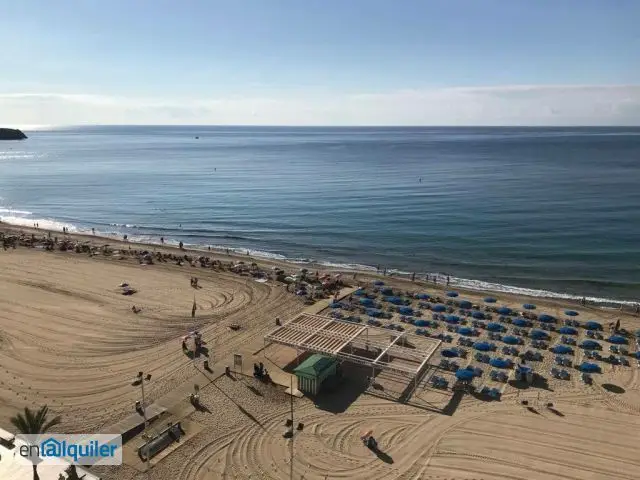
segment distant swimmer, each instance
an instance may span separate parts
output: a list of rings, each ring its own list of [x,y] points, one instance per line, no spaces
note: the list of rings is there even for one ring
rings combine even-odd
[[[419,178],[419,183],[422,183],[422,177]]]

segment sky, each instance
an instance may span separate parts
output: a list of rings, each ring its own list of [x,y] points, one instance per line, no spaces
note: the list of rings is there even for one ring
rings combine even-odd
[[[0,21],[0,125],[159,124],[294,125],[640,125],[640,0],[319,0],[22,0],[3,4]]]

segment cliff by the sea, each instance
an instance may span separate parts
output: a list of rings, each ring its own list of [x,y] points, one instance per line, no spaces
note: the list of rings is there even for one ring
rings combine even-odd
[[[28,138],[21,130],[17,129],[4,128],[0,128],[0,140],[20,140]]]

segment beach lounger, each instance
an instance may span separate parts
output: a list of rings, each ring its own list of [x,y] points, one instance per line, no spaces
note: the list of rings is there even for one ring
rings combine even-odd
[[[500,373],[496,370],[492,370],[490,373],[490,379],[494,381],[497,381],[498,379],[498,373]]]
[[[554,367],[550,370],[551,375],[556,378],[560,378],[560,371],[558,368]]]
[[[564,369],[560,371],[560,378],[564,380],[569,380],[570,378],[570,373],[566,370]]]
[[[582,373],[581,377],[584,383],[590,385],[593,383],[593,380],[590,374],[586,373]]]

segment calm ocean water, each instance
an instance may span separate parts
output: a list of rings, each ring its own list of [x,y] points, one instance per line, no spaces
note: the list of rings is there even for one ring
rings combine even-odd
[[[303,128],[223,127],[87,127],[31,132],[25,142],[0,142],[0,219],[5,222],[61,228],[63,224],[80,231],[94,229],[105,234],[128,234],[130,238],[159,242],[159,237],[195,245],[232,247],[281,258],[370,266],[381,265],[407,272],[447,272],[461,285],[501,289],[509,286],[599,298],[637,300],[640,290],[640,128]]]

